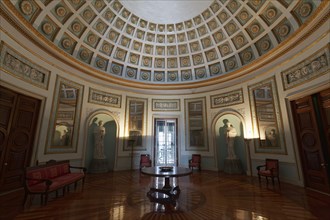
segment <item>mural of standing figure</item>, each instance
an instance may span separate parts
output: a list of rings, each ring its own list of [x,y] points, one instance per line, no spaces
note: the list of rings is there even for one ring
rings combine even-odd
[[[95,127],[94,132],[94,139],[95,143],[94,148],[94,159],[106,159],[106,157],[104,151],[104,144],[105,128],[103,125],[103,121],[100,120],[98,123],[98,127]]]
[[[225,118],[224,123],[226,126],[227,127],[225,131],[226,132],[227,148],[228,152],[227,159],[235,159],[237,158],[234,150],[234,144],[235,138],[237,134],[237,132],[236,130],[231,123],[226,119]]]

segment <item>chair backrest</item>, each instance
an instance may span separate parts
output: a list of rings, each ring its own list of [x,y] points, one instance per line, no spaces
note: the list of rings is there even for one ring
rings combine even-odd
[[[192,161],[195,163],[200,163],[201,161],[201,155],[199,154],[192,154]]]
[[[150,155],[148,154],[141,154],[140,162],[143,163],[149,162],[150,160]]]
[[[277,175],[279,171],[279,161],[276,159],[267,159],[265,160],[266,162],[266,170],[274,169],[273,170],[273,174],[275,171]]]

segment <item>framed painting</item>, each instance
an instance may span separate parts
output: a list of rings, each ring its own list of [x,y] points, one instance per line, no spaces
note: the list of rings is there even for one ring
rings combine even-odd
[[[124,151],[132,151],[132,146],[136,150],[146,150],[146,131],[147,127],[146,124],[147,114],[146,112],[147,108],[147,99],[138,98],[132,97],[127,97],[126,102],[126,106],[125,135],[126,137],[124,143]]]
[[[255,152],[258,153],[285,154],[287,154],[285,143],[283,130],[282,119],[278,101],[277,88],[274,77],[268,79],[248,87],[251,106],[252,121],[253,125],[253,130],[259,138],[255,139]]]
[[[203,98],[185,99],[185,106],[186,140],[186,151],[204,151],[208,150],[207,132],[206,119],[206,101],[205,97],[201,97]]]
[[[50,118],[50,124],[48,130],[48,135],[46,147],[45,152],[46,154],[59,153],[72,153],[77,152],[77,146],[81,113],[83,90],[83,86],[74,82],[61,77],[57,76],[55,88],[53,101],[52,112]]]

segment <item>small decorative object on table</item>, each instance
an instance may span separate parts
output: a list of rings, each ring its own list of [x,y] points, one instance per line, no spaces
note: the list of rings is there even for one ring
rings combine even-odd
[[[160,171],[163,172],[169,172],[173,170],[173,167],[171,166],[163,166],[159,167]]]

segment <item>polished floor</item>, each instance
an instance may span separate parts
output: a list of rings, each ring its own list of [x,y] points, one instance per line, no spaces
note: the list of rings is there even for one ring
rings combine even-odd
[[[137,171],[121,171],[104,174],[88,174],[83,191],[80,185],[76,191],[72,190],[64,196],[55,198],[55,194],[51,196],[50,200],[46,206],[40,206],[38,197],[34,197],[22,213],[17,215],[15,219],[45,219],[49,220],[58,219],[64,220],[69,219],[103,219],[124,220],[145,219],[198,220],[203,219],[207,220],[230,219],[277,219],[281,220],[288,219],[330,219],[330,203],[318,196],[309,193],[302,188],[281,182],[281,188],[276,184],[274,188],[270,183],[268,188],[264,180],[260,186],[257,178],[244,176],[232,175],[209,171],[194,171],[192,175],[178,178],[171,182],[172,186],[179,185],[182,190],[175,206],[158,204],[150,202],[146,195],[150,187],[156,186],[160,187],[164,183],[162,178],[155,178],[141,174]]]

